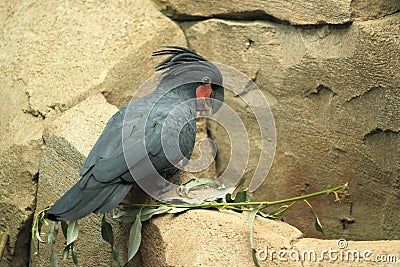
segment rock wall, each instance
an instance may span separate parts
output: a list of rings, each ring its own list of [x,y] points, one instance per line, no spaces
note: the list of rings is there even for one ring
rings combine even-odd
[[[30,227],[35,209],[47,205],[57,197],[46,198],[46,190],[60,194],[79,178],[73,175],[86,155],[112,108],[97,94],[102,93],[108,103],[120,107],[129,101],[138,86],[153,74],[153,67],[158,60],[150,57],[151,52],[163,45],[179,45],[188,46],[211,60],[235,67],[255,81],[271,105],[277,128],[277,150],[274,163],[265,183],[254,195],[255,200],[273,200],[321,190],[348,181],[350,186],[349,195],[340,203],[333,201],[333,195],[311,200],[325,228],[325,236],[318,234],[311,223],[313,219],[307,207],[299,207],[286,214],[284,219],[311,237],[359,239],[399,239],[400,165],[400,59],[400,2],[396,0],[339,0],[320,3],[301,1],[215,1],[143,0],[109,3],[59,1],[4,0],[0,2],[0,95],[0,180],[2,184],[0,198],[0,231],[6,231],[10,236],[8,248],[0,266],[28,264]],[[256,164],[260,148],[260,139],[254,118],[236,96],[228,95],[226,102],[237,110],[249,131],[252,153],[246,175],[250,178]],[[66,133],[50,134],[60,122],[70,123],[87,111],[104,115],[102,121],[87,133],[75,125],[67,135],[70,139],[56,139]],[[220,148],[214,168],[221,174],[229,158],[229,146],[224,130],[211,122],[202,133],[212,136]],[[66,165],[68,176],[59,191],[47,186],[57,183],[57,164]],[[51,145],[65,144],[68,162],[51,153]],[[91,140],[73,139],[84,136]],[[100,254],[97,262],[105,262]],[[68,111],[77,113],[69,118]]]
[[[396,218],[399,217],[400,148],[400,59],[400,18],[398,1],[326,1],[323,5],[301,1],[257,1],[245,2],[203,1],[190,5],[178,1],[158,1],[159,6],[167,15],[180,22],[185,33],[190,48],[207,55],[209,59],[234,67],[249,76],[260,88],[271,106],[277,128],[277,150],[272,168],[263,186],[253,194],[256,200],[274,200],[309,193],[349,181],[350,190],[344,201],[335,203],[333,195],[311,200],[325,227],[325,235],[321,235],[312,227],[312,215],[305,204],[284,215],[285,221],[299,228],[308,236],[337,238],[342,237],[359,240],[400,239],[400,228]],[[251,155],[246,174],[249,179],[258,163],[261,139],[256,121],[248,108],[243,108],[243,103],[237,95],[230,94],[226,101],[242,118],[250,135]],[[209,123],[210,134],[220,147],[216,165],[220,174],[225,168],[230,156],[229,141],[223,128],[214,123]],[[251,91],[242,93],[251,95]]]

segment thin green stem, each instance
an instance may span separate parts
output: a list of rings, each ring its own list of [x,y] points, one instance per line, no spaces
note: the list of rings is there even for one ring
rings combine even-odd
[[[306,199],[318,196],[335,192],[345,189],[349,186],[347,183],[336,187],[321,191],[309,194],[281,200],[273,201],[266,201],[244,202],[231,203],[221,202],[223,203],[217,202],[210,202],[196,205],[186,204],[179,204],[177,205],[161,203],[159,204],[130,204],[125,206],[142,207],[140,208],[149,207],[158,207],[162,206],[182,208],[199,208],[222,207],[230,209],[235,209],[235,207],[239,207],[248,205],[255,206],[253,205],[260,206],[266,206],[264,207],[270,206]]]

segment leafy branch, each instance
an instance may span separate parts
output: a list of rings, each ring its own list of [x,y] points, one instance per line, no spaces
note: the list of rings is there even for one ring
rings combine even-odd
[[[309,207],[315,219],[315,226],[316,230],[323,232],[321,223],[315,211],[307,199],[331,193],[335,195],[335,201],[340,200],[340,194],[344,192],[348,187],[348,183],[325,190],[305,195],[274,201],[251,201],[247,189],[237,192],[234,198],[232,194],[241,184],[241,182],[235,187],[225,188],[222,184],[212,179],[204,178],[193,179],[180,187],[180,196],[164,199],[166,203],[134,204],[124,205],[122,210],[113,215],[113,219],[121,222],[132,223],[129,236],[128,245],[128,262],[132,259],[138,251],[141,243],[142,222],[150,220],[154,216],[168,213],[171,214],[176,214],[184,212],[190,209],[226,209],[241,212],[248,212],[248,222],[250,229],[250,246],[254,264],[259,266],[254,245],[253,230],[253,223],[257,215],[266,218],[278,218],[296,203],[301,200],[305,202]],[[49,225],[48,240],[51,266],[57,266],[57,259],[54,245],[56,240],[58,229],[58,223],[54,222],[48,223],[45,218],[45,209],[36,216],[32,229],[32,241],[34,242],[35,254],[39,254],[38,245],[39,242],[44,242],[41,238],[41,229],[43,225]],[[77,254],[74,248],[74,242],[78,236],[78,226],[76,221],[72,221],[68,224],[65,222],[61,222],[63,232],[66,242],[63,253],[63,258],[65,261],[71,251],[74,264],[78,267],[78,259]],[[110,244],[113,260],[119,266],[121,266],[121,260],[119,254],[114,245],[114,234],[111,226],[103,216],[101,227],[101,232],[103,240]],[[198,199],[190,196],[190,193],[202,191],[207,189],[210,194],[204,199]],[[276,209],[268,213],[261,212],[266,207],[282,205]]]
[[[189,204],[194,201],[191,197],[187,199],[179,198],[180,201],[185,202],[185,200],[189,203],[185,204],[168,204],[164,203],[144,204],[129,204],[124,207],[152,208],[164,207],[177,208],[186,208],[190,209],[205,208],[212,208],[235,209],[236,207],[240,207],[240,210],[246,211],[250,211],[254,208],[242,208],[245,206],[263,206],[265,207],[277,205],[285,203],[294,202],[301,200],[308,199],[314,197],[328,194],[343,190],[347,188],[348,184],[347,183],[336,187],[321,191],[305,195],[303,195],[291,198],[274,201],[254,201],[232,202],[216,202],[216,201],[200,204]],[[238,194],[242,192],[247,192],[245,191],[238,192]]]

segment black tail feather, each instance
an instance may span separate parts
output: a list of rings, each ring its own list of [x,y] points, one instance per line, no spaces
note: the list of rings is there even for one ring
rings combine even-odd
[[[88,215],[93,212],[96,213],[102,213],[110,211],[118,205],[130,190],[133,184],[114,183],[104,186],[104,184],[98,182],[92,177],[88,178],[92,180],[90,184],[99,183],[99,187],[91,187],[88,191],[85,187],[81,189],[82,180],[76,184],[59,199],[46,213],[47,218],[54,221],[67,221],[79,219]]]

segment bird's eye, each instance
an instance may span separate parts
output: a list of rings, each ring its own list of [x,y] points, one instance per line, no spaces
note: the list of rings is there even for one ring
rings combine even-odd
[[[203,81],[204,86],[206,84],[210,84],[211,83],[211,79],[209,77],[205,77],[204,76]]]

